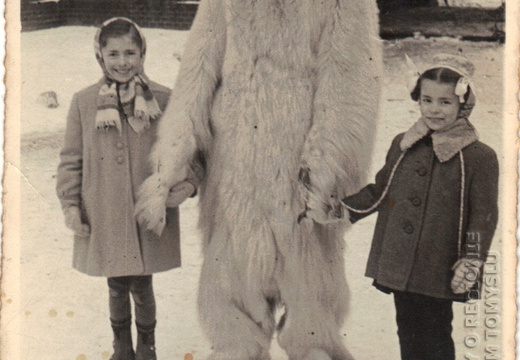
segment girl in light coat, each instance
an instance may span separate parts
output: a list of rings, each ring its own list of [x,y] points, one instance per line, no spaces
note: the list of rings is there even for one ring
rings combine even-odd
[[[74,248],[73,267],[91,276],[103,276],[108,277],[110,318],[114,334],[114,353],[111,360],[155,360],[154,333],[156,313],[151,274],[180,266],[179,227],[177,206],[196,189],[189,181],[182,182],[170,192],[164,222],[165,228],[160,237],[141,228],[134,219],[134,204],[137,188],[152,171],[148,161],[150,150],[155,140],[161,112],[166,107],[170,90],[148,79],[142,72],[146,49],[145,39],[136,23],[124,18],[113,18],[105,22],[97,32],[95,40],[96,56],[105,76],[99,82],[77,93],[73,98],[68,117],[64,145],[61,151],[57,180],[57,191],[65,216],[66,225],[74,231]],[[134,299],[136,324],[138,332],[136,355],[132,347],[130,293]]]

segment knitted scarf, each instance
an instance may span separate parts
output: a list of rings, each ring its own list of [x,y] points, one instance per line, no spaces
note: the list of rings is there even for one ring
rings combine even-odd
[[[120,109],[125,107],[125,105],[132,104],[134,109],[133,113],[126,116],[128,123],[135,132],[139,134],[150,128],[150,120],[158,117],[161,113],[159,106],[152,92],[149,88],[147,79],[142,68],[131,80],[126,83],[119,83],[110,77],[103,61],[100,43],[100,33],[103,28],[114,21],[119,20],[127,21],[134,26],[142,40],[142,45],[141,52],[144,62],[144,58],[146,51],[146,42],[141,30],[134,22],[126,18],[116,17],[105,21],[101,27],[97,31],[94,44],[95,48],[96,58],[102,69],[104,74],[104,82],[99,91],[97,101],[97,112],[95,120],[95,125],[97,129],[106,129],[115,126],[121,135],[122,131],[122,126],[121,122]]]

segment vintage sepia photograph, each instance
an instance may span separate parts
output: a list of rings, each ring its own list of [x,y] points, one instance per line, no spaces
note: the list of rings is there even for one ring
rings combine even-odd
[[[460,360],[515,359],[516,301],[519,20],[520,1],[514,0],[6,0],[6,102],[0,329],[0,359],[19,360]]]

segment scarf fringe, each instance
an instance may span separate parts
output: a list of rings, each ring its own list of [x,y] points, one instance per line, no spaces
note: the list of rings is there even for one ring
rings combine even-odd
[[[134,102],[134,116],[139,119],[143,121],[147,121],[155,119],[161,115],[161,111],[157,102],[155,98],[150,99],[152,100],[147,101],[143,96],[137,95]]]
[[[150,118],[151,119],[155,119],[159,117],[162,113],[157,102],[155,98],[151,98],[153,99],[149,101],[146,101],[146,104]]]
[[[97,130],[106,130],[110,127],[116,127],[121,134],[122,126],[120,118],[119,111],[112,107],[108,107],[103,109],[98,110],[95,120]]]

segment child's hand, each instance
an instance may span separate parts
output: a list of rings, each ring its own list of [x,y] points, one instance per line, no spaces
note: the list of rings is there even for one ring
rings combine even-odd
[[[195,192],[195,188],[194,185],[187,181],[178,184],[171,188],[169,192],[168,196],[166,200],[166,207],[173,208],[177,207]]]
[[[462,294],[470,290],[475,284],[479,277],[480,269],[483,264],[483,260],[463,258],[460,259],[453,265],[452,270],[454,271],[454,275],[451,282],[451,287],[452,291],[456,294]]]
[[[65,219],[65,223],[68,228],[72,230],[75,234],[82,237],[86,237],[90,235],[90,226],[82,223],[81,218],[81,214],[80,209],[76,206],[70,206],[64,210]]]

